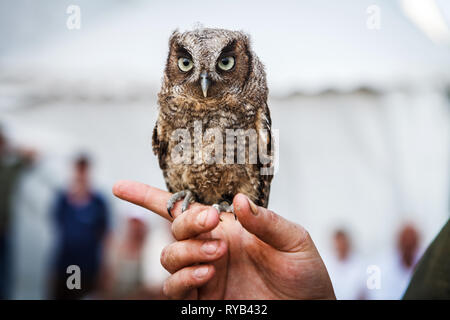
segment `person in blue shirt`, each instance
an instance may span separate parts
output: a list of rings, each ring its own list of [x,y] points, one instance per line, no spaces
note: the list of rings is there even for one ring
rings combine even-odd
[[[67,191],[60,192],[57,197],[52,216],[55,223],[57,235],[56,249],[51,272],[50,294],[52,299],[79,299],[91,293],[95,290],[98,283],[102,259],[103,244],[107,234],[109,217],[109,212],[105,201],[101,195],[91,190],[89,183],[89,159],[84,155],[78,157],[74,164],[74,178]],[[66,283],[72,272],[68,270],[69,266],[79,267],[81,288],[73,288]]]

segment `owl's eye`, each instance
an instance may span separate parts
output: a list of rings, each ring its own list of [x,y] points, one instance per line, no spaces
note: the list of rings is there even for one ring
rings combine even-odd
[[[186,72],[190,71],[193,67],[193,63],[191,59],[184,57],[182,57],[178,59],[178,66],[181,71]]]
[[[227,57],[223,57],[219,59],[218,63],[218,67],[222,70],[227,71],[232,69],[235,63],[235,59],[233,57],[229,56]]]

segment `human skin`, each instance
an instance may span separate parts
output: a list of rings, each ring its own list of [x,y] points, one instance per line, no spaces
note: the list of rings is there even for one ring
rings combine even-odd
[[[163,293],[171,299],[335,299],[333,288],[326,268],[308,232],[301,226],[285,219],[269,210],[255,205],[243,194],[236,195],[233,201],[236,219],[231,212],[218,214],[216,209],[196,203],[191,204],[188,210],[181,214],[181,203],[177,203],[173,211],[174,220],[168,215],[166,205],[171,193],[137,182],[127,181],[118,181],[113,188],[113,193],[118,197],[154,212],[172,222],[172,231],[176,241],[165,248],[161,255],[161,263],[172,275],[164,282]]]

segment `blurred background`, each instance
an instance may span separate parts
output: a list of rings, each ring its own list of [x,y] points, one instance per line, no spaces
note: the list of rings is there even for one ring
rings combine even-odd
[[[0,298],[20,299],[79,298],[161,298],[160,287],[167,274],[158,263],[161,249],[171,241],[170,227],[163,219],[112,197],[111,188],[116,179],[132,179],[165,189],[158,162],[151,149],[151,136],[157,113],[156,101],[168,48],[168,38],[174,29],[187,30],[199,25],[247,31],[251,36],[254,50],[266,66],[269,88],[273,128],[279,129],[279,170],[273,181],[269,207],[281,215],[306,227],[310,232],[328,267],[338,299],[399,299],[405,289],[415,263],[449,217],[450,4],[447,0],[234,1],[219,4],[209,1],[160,1],[78,0],[64,1],[5,0],[0,2],[0,192]],[[84,267],[82,290],[63,291],[67,277],[65,266],[76,255]],[[74,213],[82,218],[71,221]]]

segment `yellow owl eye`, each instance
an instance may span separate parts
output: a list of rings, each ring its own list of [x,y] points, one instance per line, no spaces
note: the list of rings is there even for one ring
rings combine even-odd
[[[178,66],[181,71],[186,72],[190,71],[193,67],[193,63],[191,59],[184,57],[182,57],[178,59]]]
[[[227,57],[223,57],[219,59],[218,63],[218,67],[222,70],[227,71],[232,69],[235,63],[235,59],[233,57],[229,56]]]

